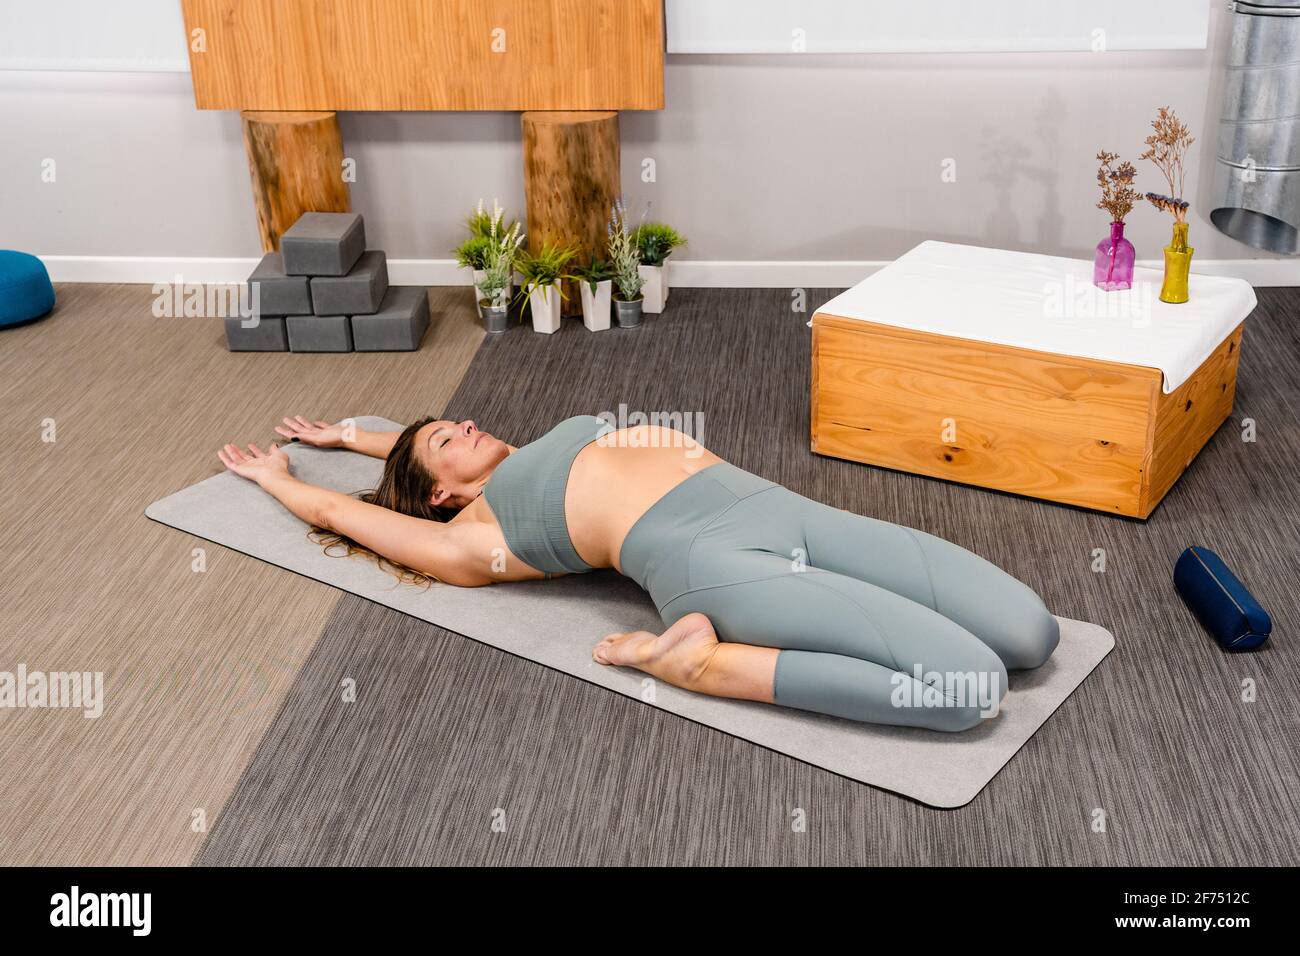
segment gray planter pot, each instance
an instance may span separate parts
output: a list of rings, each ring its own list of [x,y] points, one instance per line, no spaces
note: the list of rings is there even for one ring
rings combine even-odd
[[[487,304],[487,300],[481,300],[480,306],[484,327],[487,333],[498,333],[506,331],[508,322],[508,306],[496,306]]]
[[[643,299],[639,299],[631,301],[626,301],[615,299],[613,303],[617,324],[621,328],[633,328],[641,325],[643,310],[642,311]]]

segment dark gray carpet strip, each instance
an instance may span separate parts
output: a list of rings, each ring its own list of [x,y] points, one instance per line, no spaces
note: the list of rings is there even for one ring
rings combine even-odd
[[[1235,412],[1147,524],[812,456],[808,450],[809,331],[803,323],[829,291],[812,292],[809,314],[792,314],[788,290],[675,290],[667,313],[637,330],[590,334],[574,321],[546,339],[522,327],[485,342],[446,411],[522,444],[568,414],[630,409],[703,412],[703,442],[729,460],[831,504],[926,529],[974,549],[1038,588],[1057,614],[1099,623],[1115,633],[1119,647],[974,802],[957,811],[935,811],[774,753],[346,594],[196,861],[201,864],[987,864],[1293,864],[1300,860],[1300,766],[1293,723],[1300,678],[1291,626],[1300,579],[1295,463],[1300,456],[1297,291],[1264,289],[1246,332]],[[1218,649],[1181,604],[1170,582],[1173,560],[1194,542],[1219,550],[1275,617],[1275,638],[1262,653],[1228,656]],[[1255,418],[1259,440],[1245,444],[1236,421]],[[339,683],[354,678],[359,700],[346,704]],[[1106,573],[1090,570],[1096,547],[1106,551]],[[1257,699],[1243,703],[1242,683],[1254,680]]]

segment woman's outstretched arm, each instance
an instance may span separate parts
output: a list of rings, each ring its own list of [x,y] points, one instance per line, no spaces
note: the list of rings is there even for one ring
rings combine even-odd
[[[353,419],[345,419],[333,425],[323,421],[312,421],[300,416],[283,418],[283,424],[275,427],[275,431],[284,438],[317,447],[334,448],[343,448],[381,459],[386,459],[401,432],[373,432],[360,428]]]
[[[495,579],[487,573],[490,561],[473,559],[482,546],[474,547],[471,528],[457,527],[411,516],[356,499],[348,495],[308,484],[291,476],[288,456],[275,444],[266,453],[251,443],[246,452],[229,443],[217,455],[229,470],[254,482],[306,523],[344,535],[386,558],[450,584],[468,587],[490,584]]]

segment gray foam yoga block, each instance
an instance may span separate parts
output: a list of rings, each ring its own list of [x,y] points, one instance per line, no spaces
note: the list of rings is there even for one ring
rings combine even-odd
[[[352,338],[348,316],[291,316],[286,318],[289,348],[294,352],[352,352]]]
[[[280,245],[285,272],[290,275],[341,276],[347,274],[365,250],[364,224],[360,214],[307,212],[303,214],[281,237]]]
[[[391,287],[377,313],[366,315],[354,315],[351,320],[354,348],[358,351],[393,351],[418,349],[423,335],[429,324],[429,309],[427,291],[424,287]]]
[[[284,271],[282,253],[269,251],[262,259],[247,280],[251,292],[255,286],[257,293],[257,306],[261,314],[276,316],[312,313],[312,301],[309,288],[309,280],[307,276],[289,275]]]
[[[285,318],[262,316],[254,327],[245,328],[242,324],[245,320],[238,316],[224,318],[228,351],[288,351]]]
[[[312,311],[319,316],[365,314],[373,313],[378,310],[388,289],[388,277],[385,254],[378,250],[372,250],[364,253],[345,276],[315,276],[310,279]]]

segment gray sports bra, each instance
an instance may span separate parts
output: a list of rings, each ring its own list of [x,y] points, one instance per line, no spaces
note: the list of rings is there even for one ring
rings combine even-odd
[[[583,415],[564,420],[539,439],[519,448],[499,463],[483,490],[483,495],[501,528],[509,549],[521,560],[540,571],[580,573],[594,570],[576,552],[567,529],[564,500],[572,463],[582,449],[602,435],[615,430],[611,424],[595,416]]]

